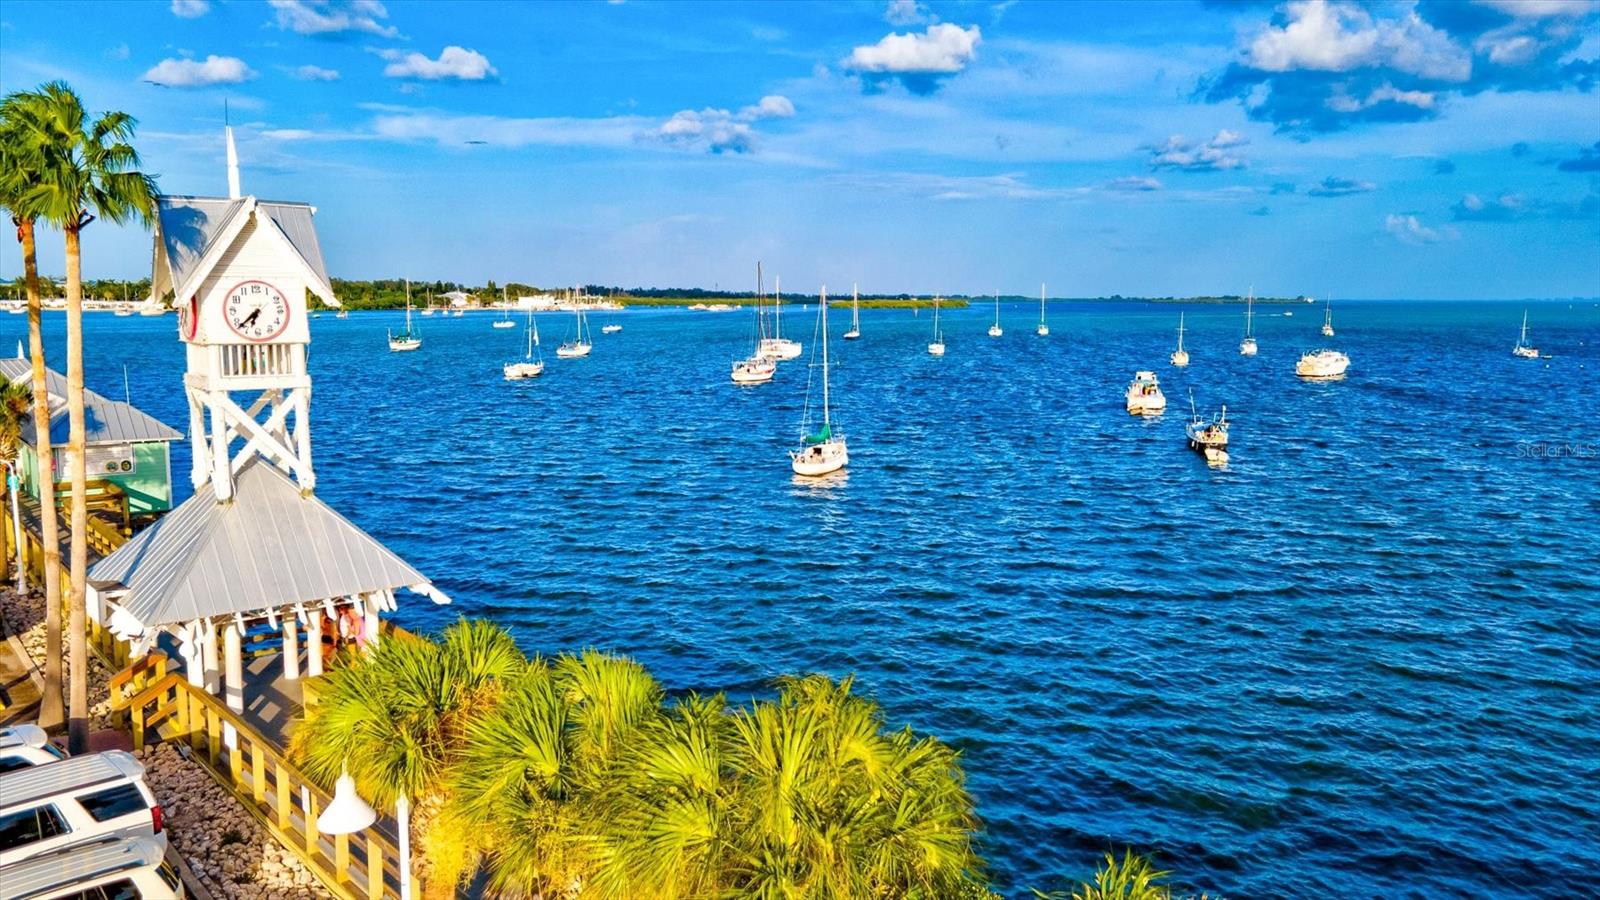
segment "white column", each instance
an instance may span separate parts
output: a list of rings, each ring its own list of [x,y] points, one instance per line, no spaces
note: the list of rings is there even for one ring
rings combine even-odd
[[[243,673],[241,639],[239,627],[236,621],[230,621],[226,626],[224,632],[224,652],[226,673],[225,686],[225,701],[228,707],[237,713],[242,713],[244,708],[243,697]],[[231,725],[226,725],[223,738],[230,749],[235,749],[237,745],[235,731]]]
[[[410,842],[409,833],[409,820],[410,806],[408,797],[402,793],[396,801],[396,815],[398,827],[399,881],[399,893],[402,900],[410,900],[412,893],[411,887],[412,879]]]
[[[294,396],[295,407],[294,418],[295,445],[301,470],[298,482],[301,489],[306,492],[314,491],[315,477],[312,465],[309,411],[310,387],[296,389]],[[294,352],[298,354],[303,352],[302,347],[296,346]]]
[[[292,681],[300,678],[299,650],[299,623],[293,612],[289,611],[284,615],[282,623],[283,639],[283,665],[285,678]]]
[[[368,596],[362,604],[363,614],[363,625],[367,647],[373,649],[377,647],[380,638],[381,624],[378,602],[374,596]]]
[[[189,625],[186,631],[194,636],[192,641],[180,642],[179,647],[188,683],[192,686],[202,690],[206,689],[206,674],[203,658],[202,646],[204,642],[203,626],[198,620]]]
[[[210,406],[212,422],[213,440],[211,445],[212,461],[212,473],[211,478],[216,499],[221,500],[231,499],[232,489],[226,418],[222,405],[213,399]]]
[[[193,487],[198,490],[209,478],[209,454],[203,409],[193,389],[187,390],[190,410],[190,431],[192,438],[191,478]]]
[[[204,675],[204,686],[209,693],[216,694],[221,691],[218,639],[217,629],[212,621],[206,620],[201,623],[202,662]]]
[[[320,606],[307,610],[307,676],[314,678],[323,675],[322,635],[323,621],[323,612]]]

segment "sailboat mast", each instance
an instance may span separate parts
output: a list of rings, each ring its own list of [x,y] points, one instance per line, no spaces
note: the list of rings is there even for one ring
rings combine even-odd
[[[828,305],[825,285],[823,285],[820,292],[821,310],[821,323],[823,339],[822,350],[824,427],[826,432],[830,430],[829,395],[829,367],[827,313]]]
[[[774,337],[781,340],[781,276],[775,276],[774,324]]]
[[[764,282],[761,261],[758,260],[757,266],[758,284],[756,299],[756,304],[758,331],[758,343],[766,338],[765,327],[764,296]]]
[[[409,280],[405,280],[406,302],[406,330],[409,335],[412,329],[411,310],[411,305],[409,289]]]
[[[1044,325],[1046,320],[1045,317],[1046,291],[1046,287],[1045,283],[1041,283],[1040,306],[1040,324]]]
[[[852,331],[859,331],[859,303],[858,286],[853,283],[852,320]]]
[[[1250,287],[1247,298],[1247,330],[1246,337],[1252,336],[1253,313],[1253,286]]]
[[[1183,348],[1184,320],[1184,314],[1180,311],[1180,326],[1178,332],[1178,345],[1177,349],[1181,352]]]
[[[995,302],[994,306],[995,310],[995,326],[999,327],[999,314],[1000,310],[999,305],[999,295],[998,290],[995,293]]]

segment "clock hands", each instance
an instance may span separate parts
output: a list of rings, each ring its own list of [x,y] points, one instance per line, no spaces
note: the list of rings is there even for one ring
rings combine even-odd
[[[250,314],[240,321],[238,327],[243,328],[248,328],[260,315],[262,311],[261,307],[257,306]]]

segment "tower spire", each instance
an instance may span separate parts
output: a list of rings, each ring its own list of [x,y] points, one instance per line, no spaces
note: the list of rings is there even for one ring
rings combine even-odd
[[[234,137],[228,115],[227,101],[225,99],[225,128],[227,171],[230,199],[237,199],[241,197],[240,177],[237,154],[235,146]]]

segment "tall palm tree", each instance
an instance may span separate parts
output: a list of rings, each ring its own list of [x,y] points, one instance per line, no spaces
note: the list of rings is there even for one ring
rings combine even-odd
[[[87,503],[82,336],[81,232],[98,217],[119,224],[134,221],[148,225],[154,216],[156,191],[153,179],[138,170],[139,156],[131,144],[137,120],[125,112],[109,111],[91,119],[78,95],[64,82],[49,82],[21,99],[28,111],[24,121],[37,144],[39,174],[23,196],[40,220],[61,229],[65,236],[67,320],[67,396],[69,416],[69,462],[71,486],[69,615],[68,632],[70,668],[69,703],[69,750],[75,754],[88,749],[87,657],[85,596],[87,561]]]
[[[402,635],[386,638],[367,656],[335,666],[326,675],[319,699],[293,734],[290,751],[311,778],[331,785],[347,767],[360,795],[380,809],[393,810],[402,829],[411,831],[413,802],[419,810],[418,830],[425,868],[424,897],[453,897],[455,885],[475,868],[479,845],[474,833],[436,816],[443,804],[447,773],[457,762],[472,723],[496,706],[507,684],[520,680],[530,665],[506,631],[483,620],[461,621],[447,629],[439,642]]]
[[[62,698],[63,667],[58,516],[55,495],[54,453],[50,433],[50,411],[42,333],[42,305],[36,253],[36,202],[32,194],[42,163],[36,127],[31,120],[29,94],[13,93],[0,102],[0,201],[14,222],[23,258],[23,287],[26,292],[34,404],[35,446],[39,461],[38,482],[46,615],[45,670],[39,717],[40,726],[53,730],[60,727],[65,719]]]

